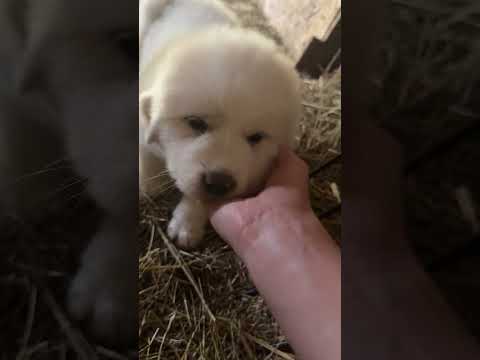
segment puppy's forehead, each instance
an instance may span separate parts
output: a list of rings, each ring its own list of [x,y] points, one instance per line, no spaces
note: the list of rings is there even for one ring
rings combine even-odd
[[[166,82],[162,83],[163,87],[162,91],[166,91],[169,98],[176,99],[179,107],[187,106],[198,112],[204,108],[206,113],[219,113],[223,115],[241,114],[246,121],[271,116],[277,117],[290,111],[292,103],[296,101],[297,79],[293,69],[275,59],[273,53],[271,57],[266,54],[262,58],[252,59],[247,52],[243,54],[234,54],[227,49],[199,49],[192,49],[176,59]],[[188,102],[182,101],[186,98],[190,99]]]

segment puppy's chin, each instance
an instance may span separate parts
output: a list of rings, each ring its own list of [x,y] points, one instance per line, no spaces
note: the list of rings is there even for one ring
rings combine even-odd
[[[266,181],[260,183],[250,187],[248,189],[241,191],[237,191],[229,195],[223,196],[214,196],[207,193],[200,185],[188,186],[181,186],[177,181],[176,183],[177,187],[182,194],[193,200],[195,200],[205,204],[213,204],[224,203],[236,200],[244,199],[257,196],[265,187]]]
[[[190,183],[188,185],[178,180],[175,180],[176,187],[183,195],[189,198],[206,204],[213,203],[222,202],[226,202],[239,197],[235,194],[219,197],[208,194],[203,188],[200,183],[200,181],[196,182]]]
[[[234,198],[234,196],[228,196],[218,197],[210,195],[199,186],[195,186],[187,187],[182,189],[182,187],[177,185],[177,188],[187,197],[194,200],[207,204],[222,201],[220,202],[228,201]]]
[[[238,189],[234,192],[225,196],[215,196],[207,193],[201,183],[200,176],[185,182],[185,179],[174,178],[175,184],[178,190],[184,195],[193,200],[197,200],[206,204],[223,202],[223,203],[235,200],[248,198],[256,196],[265,189],[269,177],[274,167],[275,163],[273,160],[264,172],[262,177],[253,181],[245,188]]]

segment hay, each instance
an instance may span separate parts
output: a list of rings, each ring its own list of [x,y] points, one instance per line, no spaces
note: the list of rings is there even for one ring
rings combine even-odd
[[[305,79],[303,88],[304,96],[304,113],[300,128],[300,150],[313,156],[317,156],[321,154],[326,145],[332,149],[339,149],[341,144],[341,70],[338,70],[331,74],[321,77],[318,81]]]
[[[139,315],[140,359],[204,359],[208,360],[247,359],[295,359],[292,351],[262,299],[254,290],[244,266],[231,249],[222,242],[212,230],[208,231],[208,246],[204,250],[196,252],[180,251],[173,246],[164,231],[180,195],[173,189],[167,186],[155,200],[145,200],[141,205],[140,237],[142,248],[139,264]],[[340,149],[341,109],[340,94],[341,70],[321,80],[303,79],[304,110],[299,139],[299,154],[314,167],[338,154]],[[320,213],[339,202],[340,195],[338,185],[340,169],[339,165],[311,181],[312,202],[315,209]],[[227,1],[239,13],[247,25],[255,28],[278,40],[253,1]],[[338,241],[340,227],[339,218],[337,214],[323,221],[328,229]]]
[[[255,292],[243,265],[235,255],[212,231],[207,232],[210,244],[204,251],[191,253],[179,251],[172,246],[163,233],[179,195],[168,183],[158,191],[162,194],[154,202],[145,200],[141,205],[139,237],[142,247],[139,263],[139,315],[140,358],[145,359],[293,359],[292,351],[267,309],[263,300]],[[58,192],[58,201],[52,201],[38,217],[27,223],[15,218],[0,218],[2,245],[0,251],[0,292],[0,325],[3,331],[0,341],[0,359],[66,359],[85,358],[113,360],[137,358],[137,350],[105,348],[96,343],[80,325],[71,320],[63,306],[67,288],[75,272],[79,258],[101,219],[101,212],[84,191],[84,183]],[[302,123],[299,152],[314,168],[339,154],[340,108],[340,72],[321,82],[304,79],[304,117]],[[322,215],[339,202],[338,185],[341,165],[337,164],[323,171],[310,182],[314,209]],[[280,43],[280,39],[264,19],[253,1],[226,0],[239,13],[247,26],[256,28]],[[329,232],[338,240],[340,236],[339,213],[322,219]]]

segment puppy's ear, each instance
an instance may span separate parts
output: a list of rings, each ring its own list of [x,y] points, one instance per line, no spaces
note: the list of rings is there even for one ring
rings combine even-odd
[[[145,130],[145,138],[146,144],[151,145],[153,144],[161,146],[160,134],[160,130],[158,126],[159,125],[153,125],[151,126]]]
[[[152,109],[153,97],[149,91],[140,95],[139,103],[140,119],[140,125],[144,130],[145,138],[145,142],[148,144],[160,143],[158,126],[152,122]]]
[[[139,104],[140,116],[141,125],[146,129],[151,125],[152,115],[152,105],[153,99],[152,95],[148,92],[140,94]]]

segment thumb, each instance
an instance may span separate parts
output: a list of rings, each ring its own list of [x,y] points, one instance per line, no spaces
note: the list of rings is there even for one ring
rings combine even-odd
[[[308,165],[301,159],[287,146],[281,146],[278,155],[276,165],[267,183],[267,187],[276,186],[289,186],[302,188],[309,187],[306,183],[308,180]]]
[[[240,237],[245,221],[242,211],[240,209],[240,203],[230,203],[219,207],[212,210],[210,221],[215,230],[222,238],[225,241],[234,248]]]

